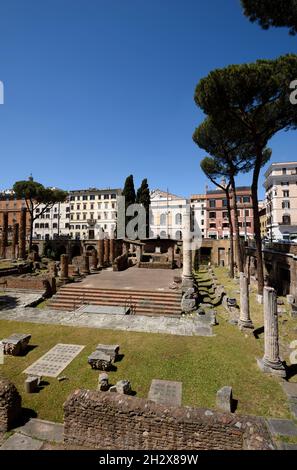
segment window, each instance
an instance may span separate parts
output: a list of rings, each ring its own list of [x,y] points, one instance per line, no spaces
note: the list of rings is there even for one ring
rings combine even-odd
[[[283,197],[289,197],[289,190],[284,190],[283,193]]]
[[[182,214],[178,213],[177,213],[175,217],[175,224],[177,225],[181,225],[182,223]]]
[[[115,207],[115,203],[112,203],[112,209],[116,208]]]
[[[290,201],[283,201],[282,204],[282,208],[285,209],[290,209]]]
[[[90,213],[90,219],[93,220],[94,218],[94,213]]]
[[[209,205],[211,208],[215,208],[216,206],[216,200],[214,199],[210,199],[209,204]]]
[[[98,209],[101,209],[102,205],[101,202],[96,205],[98,205]]]
[[[223,228],[229,228],[229,223],[223,223]]]
[[[56,212],[53,216],[54,218],[58,218],[58,214]]]
[[[160,225],[166,225],[166,214],[161,214],[160,219]]]
[[[74,205],[71,205],[71,209],[73,212],[74,208]]]
[[[241,196],[236,196],[236,200],[239,204],[240,202],[241,204],[242,200]]]
[[[289,182],[281,182],[281,186],[289,186]]]
[[[66,207],[66,212],[70,212],[70,207]]]
[[[78,196],[77,195],[76,200],[80,200],[80,196]]]
[[[111,199],[116,199],[116,194],[111,194]]]
[[[35,223],[35,228],[39,228],[39,223]]]
[[[74,217],[73,214],[70,214],[70,220],[73,220]]]
[[[224,220],[226,218],[228,218],[228,212],[223,212],[223,216]]]
[[[245,216],[249,216],[250,212],[248,209],[245,209]]]
[[[243,196],[243,203],[249,203],[250,201],[250,196]]]
[[[58,228],[58,224],[57,223],[53,223],[53,228]]]
[[[240,210],[237,210],[237,216],[240,217]]]
[[[204,225],[204,220],[201,220],[201,225]]]
[[[246,222],[246,227],[251,227],[251,222]]]
[[[66,215],[66,218],[70,218],[70,214],[68,212]]]
[[[105,203],[104,206],[105,209],[108,209],[108,203]]]
[[[216,228],[216,224],[215,223],[211,223],[210,226],[210,228]]]
[[[47,223],[45,223],[44,226],[47,230],[49,228],[49,224]]]
[[[44,224],[42,222],[40,225],[40,228],[44,228]]]
[[[80,210],[80,204],[77,204],[76,209],[79,210]]]
[[[86,220],[87,216],[87,214],[85,213],[83,213],[83,220]]]
[[[83,195],[83,199],[82,197],[83,201],[84,201],[88,200],[88,196],[87,195]]]
[[[69,228],[69,223],[65,223],[65,228]]]
[[[90,209],[93,210],[94,210],[94,205],[92,202],[90,205]]]
[[[201,215],[204,215],[204,210],[202,210],[201,213]]]
[[[227,199],[223,199],[222,202],[223,207],[227,207]]]
[[[86,210],[87,209],[87,205],[85,204],[83,204],[83,210]]]
[[[284,222],[281,222],[285,225],[290,225],[291,223],[291,219],[290,215],[283,215],[282,220]]]
[[[106,212],[104,212],[104,219],[108,219],[108,213]]]
[[[285,175],[287,174],[287,169],[286,168],[282,168],[282,174]]]
[[[211,212],[210,211],[209,216],[211,219],[216,218],[216,212]]]
[[[80,220],[80,214],[78,212],[76,218],[78,220]]]
[[[106,199],[104,200],[109,199],[109,194],[104,194],[104,199]]]
[[[46,214],[45,217],[46,219],[50,219],[50,214]]]
[[[40,213],[40,209],[38,207],[36,210],[36,213]]]
[[[95,195],[90,195],[90,200],[95,200]]]
[[[75,197],[74,196],[70,196],[70,201],[74,201],[75,199]]]
[[[76,229],[80,229],[80,225],[76,225],[75,228]]]

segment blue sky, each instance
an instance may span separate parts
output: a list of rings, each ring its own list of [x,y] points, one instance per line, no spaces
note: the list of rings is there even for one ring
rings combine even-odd
[[[249,22],[242,14],[240,0],[0,0],[0,78],[5,88],[5,104],[0,106],[0,153],[1,159],[0,188],[10,187],[17,180],[27,178],[31,171],[35,179],[48,186],[55,185],[65,189],[91,187],[121,187],[127,175],[133,173],[137,187],[143,178],[147,176],[151,188],[162,188],[181,195],[204,192],[207,181],[200,169],[199,161],[206,154],[192,142],[192,133],[203,117],[193,100],[195,85],[213,69],[235,63],[250,62],[260,58],[273,58],[286,53],[297,53],[297,38],[289,36],[286,28],[264,31]],[[273,151],[272,161],[296,160],[296,132],[279,133],[270,143]],[[250,176],[239,177],[238,184],[250,184]]]

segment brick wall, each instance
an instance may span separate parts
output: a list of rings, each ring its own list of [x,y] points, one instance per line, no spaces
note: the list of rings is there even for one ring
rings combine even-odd
[[[21,397],[13,383],[4,378],[0,378],[0,432],[6,432],[13,427],[12,426],[16,424],[20,416],[21,412]]]
[[[209,410],[186,407],[169,407],[157,404],[145,399],[113,393],[85,390],[77,390],[72,393],[64,404],[64,439],[66,444],[82,446],[99,449],[131,449],[187,450],[206,449],[271,449],[271,443],[264,420],[221,413]]]
[[[28,289],[39,290],[44,292],[45,297],[50,297],[54,292],[55,294],[55,289],[52,289],[54,280],[50,276],[36,277],[6,276],[8,277],[1,277],[1,283],[6,283],[6,288],[17,289]]]

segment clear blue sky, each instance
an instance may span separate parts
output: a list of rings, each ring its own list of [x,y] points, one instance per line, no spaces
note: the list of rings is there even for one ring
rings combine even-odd
[[[265,58],[273,58],[286,53],[297,53],[297,38],[289,36],[286,28],[264,31],[252,24],[242,15],[240,0],[1,0],[0,21],[0,79],[5,85],[5,104],[0,106],[0,155],[1,161],[0,188],[10,187],[17,179],[26,179],[31,171],[35,179],[46,185],[54,185],[65,189],[91,187],[121,187],[127,174],[133,173],[137,187],[143,177],[147,177],[151,188],[159,187],[183,195],[205,191],[206,180],[199,169],[199,161],[205,154],[192,141],[192,133],[203,117],[193,100],[194,89],[198,81],[215,68]],[[296,160],[296,132],[278,134],[271,142],[273,153],[272,161]],[[240,177],[239,183],[250,184],[250,177]]]

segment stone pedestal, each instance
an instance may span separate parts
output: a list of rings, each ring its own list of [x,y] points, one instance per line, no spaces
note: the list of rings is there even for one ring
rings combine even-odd
[[[100,239],[98,241],[98,257],[99,267],[102,268],[104,264],[104,241],[102,237],[101,239],[101,233],[100,235]]]
[[[90,274],[89,263],[89,256],[85,254],[82,257],[82,271],[81,269],[82,274],[86,275]]]
[[[142,254],[142,246],[140,245],[136,247],[136,258],[138,263],[141,262]]]
[[[110,239],[106,238],[104,240],[104,265],[107,266],[109,265],[109,259],[110,251],[109,240]]]
[[[69,260],[68,255],[64,254],[62,254],[60,258],[60,278],[63,280],[67,280],[68,278],[68,268]]]
[[[91,271],[97,271],[98,261],[97,250],[94,249],[92,252],[90,262],[90,267]]]
[[[20,217],[19,236],[19,250],[18,255],[19,259],[25,259],[26,255],[26,216],[27,212],[25,207],[21,209]]]
[[[240,273],[240,317],[238,323],[239,328],[244,328],[253,329],[254,327],[250,317],[249,298],[249,289],[247,276],[243,273]]]
[[[265,286],[263,295],[264,299],[264,339],[265,349],[263,358],[258,360],[258,365],[262,371],[268,373],[282,377],[286,377],[286,371],[284,366],[279,357],[279,342],[278,327],[277,304],[277,298],[275,290],[273,288]]]
[[[6,258],[6,249],[8,245],[8,212],[6,211],[7,212],[3,212],[2,223],[2,227],[1,246],[1,254],[0,252],[1,258]]]
[[[14,223],[13,225],[12,238],[12,259],[16,259],[17,258],[17,254],[16,251],[18,242],[19,230],[19,225],[18,223]]]
[[[183,263],[182,284],[183,290],[193,287],[194,283],[193,275],[192,270],[192,261],[191,238],[191,216],[188,210],[184,215],[183,243]]]

